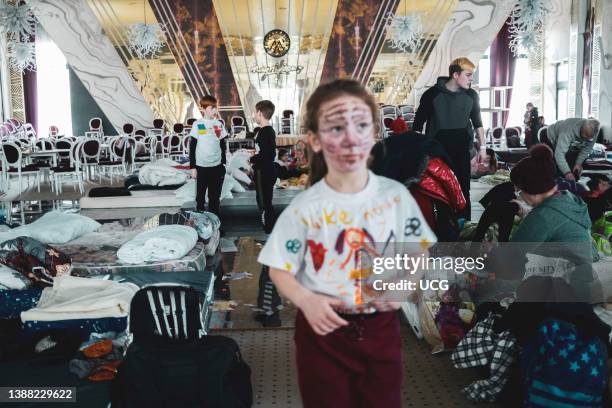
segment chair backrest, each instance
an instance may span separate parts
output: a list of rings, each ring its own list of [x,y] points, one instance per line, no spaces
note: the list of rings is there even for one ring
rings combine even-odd
[[[493,129],[492,134],[493,138],[496,139],[501,139],[501,138],[503,134],[503,130],[501,127],[497,127]]]
[[[71,139],[67,138],[62,138],[57,141],[55,145],[56,149],[67,150],[71,150],[72,148],[76,143],[74,143]],[[58,152],[58,156],[61,160],[70,159],[71,157],[71,153],[69,152]]]
[[[184,154],[188,154],[189,153],[189,149],[191,138],[192,137],[188,135],[183,138],[182,143],[183,152]]]
[[[294,115],[294,111],[289,109],[290,110],[284,110],[282,113],[282,117],[285,118],[289,118]]]
[[[95,117],[89,120],[89,127],[91,131],[101,131],[102,129],[102,120],[99,118]]]
[[[120,160],[125,163],[127,159],[131,159],[131,162],[133,162],[135,155],[136,146],[137,142],[135,138],[128,136],[119,136],[114,139],[111,143],[110,147],[111,155],[111,160]]]
[[[538,131],[537,136],[540,143],[543,143],[542,138],[542,136],[546,136],[547,139],[547,126],[543,126],[545,127],[541,127]]]
[[[387,117],[383,117],[383,123],[384,127],[388,130],[390,130],[393,122],[394,120],[394,118],[386,116]]]
[[[93,159],[99,160],[99,158],[101,147],[100,141],[97,139],[86,139],[81,141],[81,147],[79,151],[81,158],[86,160]]]
[[[245,122],[244,118],[241,116],[232,116],[231,119],[232,126],[243,126]]]
[[[239,126],[232,126],[232,135],[235,135],[247,130],[246,126],[242,126],[238,125]]]
[[[153,126],[156,130],[157,129],[163,130],[165,126],[165,120],[163,119],[158,118],[153,120]]]
[[[188,120],[187,118],[186,124],[188,127],[192,127],[193,123],[197,120],[194,118],[189,118]]]
[[[82,159],[83,159],[82,154],[82,145],[87,141],[81,139],[71,144],[69,155],[70,162],[70,166],[75,167],[75,170],[78,171],[80,167]]]
[[[17,129],[13,123],[9,121],[5,121],[3,125],[7,128],[9,134],[17,133]]]
[[[394,106],[388,105],[381,107],[381,112],[382,116],[391,116],[394,120],[397,116],[397,108]]]
[[[400,113],[400,114],[404,115],[405,114],[415,113],[415,109],[414,106],[410,105],[400,105],[398,106]]]
[[[21,166],[22,158],[22,152],[20,147],[16,143],[12,142],[6,142],[1,145],[2,147],[3,156],[2,161],[9,167],[15,167],[19,168]]]
[[[22,125],[22,122],[19,120],[15,118],[11,118],[7,121],[17,130],[21,129]]]
[[[59,133],[59,128],[57,126],[53,125],[52,124],[49,128],[49,136],[57,136]]]
[[[519,137],[520,135],[520,133],[517,128],[513,127],[509,127],[505,129],[505,134],[506,138],[508,138],[514,136]]]
[[[173,126],[173,132],[177,134],[182,134],[182,133],[184,130],[184,124],[180,123],[175,123]]]
[[[35,128],[29,123],[25,123],[23,126],[25,137],[32,138],[36,138],[37,136]]]
[[[134,125],[130,123],[127,123],[123,125],[123,130],[124,134],[128,135],[132,135],[134,131]]]
[[[39,150],[52,150],[53,148],[53,144],[51,141],[42,139],[38,139],[33,146]]]
[[[1,124],[3,125],[0,125],[0,138],[3,138],[9,136],[11,132],[10,131],[9,127],[5,124]]]

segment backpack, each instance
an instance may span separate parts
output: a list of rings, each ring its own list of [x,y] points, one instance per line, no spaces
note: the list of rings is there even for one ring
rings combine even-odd
[[[193,341],[199,339],[203,331],[202,314],[202,308],[204,301],[203,295],[191,287],[183,285],[165,283],[146,286],[139,290],[132,299],[130,309],[130,330],[133,334],[135,342],[152,341],[156,342]]]
[[[249,367],[242,359],[238,345],[233,339],[222,336],[206,336],[194,342],[178,343],[159,345],[135,342],[129,347],[112,386],[112,406],[122,408],[142,407],[153,408],[171,407],[196,408],[235,408],[250,407],[252,403],[252,388],[250,378],[251,372]]]

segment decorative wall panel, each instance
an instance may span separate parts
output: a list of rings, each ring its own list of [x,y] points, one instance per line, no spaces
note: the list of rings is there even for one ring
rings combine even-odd
[[[51,39],[56,43],[65,56],[67,61],[116,130],[121,130],[124,123],[132,123],[138,128],[152,127],[153,114],[135,84],[126,67],[108,38],[104,34],[98,21],[85,0],[37,0],[34,4],[34,12],[38,20]],[[81,121],[87,121],[91,118],[82,118]]]

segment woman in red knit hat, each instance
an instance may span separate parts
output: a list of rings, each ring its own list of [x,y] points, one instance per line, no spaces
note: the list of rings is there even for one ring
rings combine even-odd
[[[576,268],[569,278],[572,285],[581,299],[591,298],[590,294],[594,280],[591,264],[595,258],[591,241],[591,223],[586,205],[580,198],[568,191],[558,191],[555,181],[556,169],[552,151],[547,145],[539,144],[531,148],[528,156],[521,160],[512,170],[510,175],[511,181],[519,192],[519,196],[533,208],[525,217],[509,241],[521,244],[514,248],[520,251],[520,256],[513,256],[514,260],[523,262],[527,253],[536,254],[548,257],[562,258],[574,264]],[[515,275],[521,266],[512,261],[505,266],[504,270]]]

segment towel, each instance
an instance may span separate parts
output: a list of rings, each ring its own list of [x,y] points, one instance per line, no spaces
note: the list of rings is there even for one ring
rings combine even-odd
[[[182,258],[194,247],[198,238],[197,230],[189,226],[175,225],[165,225],[145,231],[139,234],[131,240],[121,246],[117,253],[117,257],[123,262],[131,264],[137,264],[145,262],[162,261]]]
[[[131,299],[138,290],[138,286],[131,283],[121,283],[113,281],[66,276],[61,276],[54,279],[53,286],[44,289],[36,307],[21,313],[22,322],[33,321],[56,321],[78,319],[92,319],[116,317],[123,317],[128,316]]]

